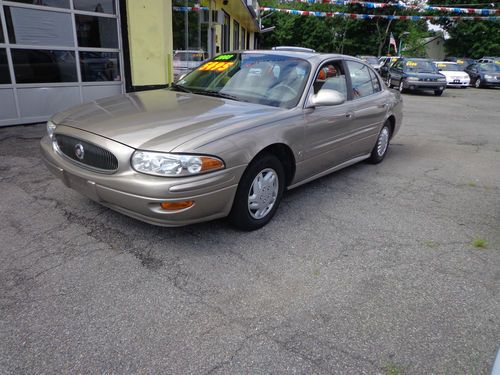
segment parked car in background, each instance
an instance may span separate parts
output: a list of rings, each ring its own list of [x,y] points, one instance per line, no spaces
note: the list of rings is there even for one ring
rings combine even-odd
[[[371,65],[374,69],[378,70],[380,67],[379,59],[375,56],[365,55],[359,55],[356,57],[366,62]]]
[[[402,99],[400,93],[387,89],[374,69],[363,61],[350,56],[299,51],[252,51],[226,52],[203,64],[168,89],[131,93],[98,100],[56,114],[47,123],[47,135],[41,141],[42,156],[47,166],[65,185],[114,210],[152,224],[166,226],[179,226],[229,216],[231,223],[245,230],[257,229],[270,221],[280,202],[283,192],[363,160],[379,164],[387,154],[390,141],[399,130],[402,119]]]
[[[475,63],[476,62],[474,59],[463,57],[459,58],[455,57],[449,57],[445,58],[445,61],[454,62],[458,64],[463,71],[467,66],[468,66]]]
[[[432,60],[420,58],[401,58],[389,68],[387,81],[389,87],[396,86],[400,92],[404,92],[408,90],[412,91],[427,90],[432,90],[436,96],[441,96],[446,87],[446,77],[440,73]]]
[[[387,82],[387,78],[390,66],[399,60],[401,57],[397,56],[387,57],[388,56],[379,58],[379,70],[378,68],[379,73],[383,79]]]
[[[499,62],[500,64],[500,57],[495,57],[485,56],[478,60],[477,59],[477,63],[494,63]]]
[[[477,88],[484,87],[500,87],[500,62],[493,63],[476,63],[468,66],[464,71],[470,76],[471,84]]]
[[[182,75],[187,73],[198,67],[203,61],[207,59],[207,54],[202,50],[175,50],[173,57],[173,65],[174,81],[178,79]]]
[[[434,63],[438,69],[438,71],[446,77],[448,87],[456,87],[467,88],[470,84],[470,78],[468,74],[461,69],[460,65],[454,62],[439,61]]]

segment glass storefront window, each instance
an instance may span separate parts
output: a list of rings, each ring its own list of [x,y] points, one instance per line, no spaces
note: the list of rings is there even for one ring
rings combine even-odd
[[[103,13],[116,14],[115,2],[114,0],[73,0],[75,10]]]
[[[116,19],[112,18],[76,14],[75,17],[77,32],[78,45],[81,47],[108,48],[118,48],[117,21]]]
[[[20,49],[11,49],[14,68],[16,83],[48,83],[71,82],[77,82],[76,64],[74,52],[70,51],[42,50]]]
[[[0,49],[0,84],[10,84],[11,82],[8,64],[7,58],[6,51],[5,49]]]
[[[230,50],[230,17],[225,11],[224,13],[224,23],[222,26],[222,52],[225,52]]]
[[[240,42],[241,49],[245,49],[247,48],[246,45],[246,31],[243,27],[241,30],[242,31],[241,34],[241,44]]]
[[[74,47],[72,20],[69,13],[56,12],[52,11],[14,7],[4,7],[10,43],[15,44],[32,45]],[[43,20],[43,22],[34,22],[34,20]]]
[[[9,1],[27,4],[55,7],[69,9],[70,7],[69,0],[9,0]]]
[[[173,42],[173,47],[174,51],[189,51],[195,53],[208,54],[208,25],[210,13],[206,10],[201,9],[193,11],[193,7],[200,7],[200,3],[193,0],[172,0]],[[186,7],[190,7],[190,11],[186,11]]]
[[[234,29],[233,40],[233,48],[234,50],[238,50],[239,48],[239,38],[240,33],[239,32],[240,27],[239,23],[235,20],[234,19],[233,25]]]
[[[120,81],[119,57],[119,53],[101,52],[80,52],[80,62],[82,81],[86,82],[95,81]]]
[[[4,40],[3,31],[2,24],[0,21],[0,43],[5,43],[5,38]]]

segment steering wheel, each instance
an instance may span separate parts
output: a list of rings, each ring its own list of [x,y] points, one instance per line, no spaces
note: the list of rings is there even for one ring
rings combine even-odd
[[[287,85],[282,83],[278,83],[277,85],[272,88],[272,90],[278,89],[277,90],[285,89],[289,91],[292,95],[292,97],[294,97],[299,93],[295,89]]]

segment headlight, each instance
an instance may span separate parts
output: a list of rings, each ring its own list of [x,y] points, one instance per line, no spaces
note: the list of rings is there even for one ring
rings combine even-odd
[[[407,81],[417,81],[420,79],[417,77],[407,77],[407,79],[406,77]]]
[[[212,156],[196,155],[187,155],[139,151],[135,151],[131,160],[131,164],[134,169],[139,172],[152,175],[169,177],[186,176],[196,175],[222,169],[225,167],[222,160]]]
[[[438,78],[438,81],[441,82],[446,82],[446,78]]]
[[[50,121],[47,121],[47,133],[52,140],[53,136],[53,135],[56,128],[56,125]]]
[[[494,77],[490,75],[484,75],[484,78],[487,79],[493,79]]]

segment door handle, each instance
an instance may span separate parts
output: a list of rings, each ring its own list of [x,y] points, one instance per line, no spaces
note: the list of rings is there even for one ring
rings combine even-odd
[[[347,118],[352,118],[354,115],[355,114],[351,111],[350,111],[346,113],[345,116]]]

